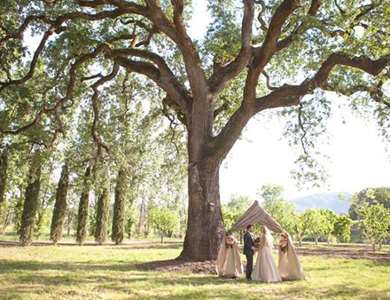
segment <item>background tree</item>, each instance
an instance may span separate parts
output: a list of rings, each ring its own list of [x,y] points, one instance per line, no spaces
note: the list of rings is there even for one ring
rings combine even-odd
[[[118,173],[116,181],[114,206],[113,210],[112,229],[111,240],[117,244],[122,243],[124,237],[125,223],[125,201],[126,201],[125,197],[126,179],[126,175],[125,171],[121,168]],[[129,230],[131,233],[131,224]]]
[[[299,213],[295,213],[293,216],[293,224],[292,231],[291,231],[293,235],[298,240],[299,246],[302,246],[302,242],[304,237],[308,230],[308,227],[311,216],[309,214]]]
[[[329,245],[331,236],[334,232],[335,228],[335,223],[337,220],[337,215],[332,211],[328,209],[320,209],[320,213],[325,217],[325,221],[323,223],[322,228],[322,232],[328,243]]]
[[[90,188],[91,182],[90,183],[91,177],[91,168],[89,165],[86,169],[85,174],[83,180],[82,192],[80,198],[77,220],[77,227],[76,240],[79,244],[83,244],[87,236],[87,227],[89,199]]]
[[[0,147],[0,215],[2,212],[2,208],[3,204],[5,201],[5,196],[7,179],[8,159],[8,149],[6,148],[1,149]]]
[[[233,195],[228,202],[224,205],[222,209],[223,215],[224,224],[226,229],[230,229],[231,227],[238,219],[248,208],[251,204],[252,201],[251,201],[249,197],[245,196],[237,195]]]
[[[149,211],[149,215],[150,221],[154,229],[158,231],[160,234],[161,239],[161,243],[163,243],[163,237],[166,236],[172,236],[173,232],[177,229],[179,222],[178,216],[174,212],[167,208],[160,208],[154,207]]]
[[[346,215],[339,215],[338,217],[337,215],[334,224],[334,228],[333,232],[336,237],[337,237],[338,241],[345,242],[349,242],[351,238],[351,232],[352,220]]]
[[[62,168],[61,176],[59,180],[56,195],[55,203],[52,217],[50,235],[50,239],[56,244],[62,238],[63,230],[64,223],[67,211],[67,196],[69,185],[69,169],[68,164],[65,163]]]
[[[99,192],[97,203],[96,212],[96,225],[94,235],[96,243],[97,241],[100,245],[106,241],[108,228],[109,213],[110,199],[110,189],[109,184],[107,181],[107,174],[104,178],[104,182],[102,187]]]
[[[376,245],[379,245],[379,249],[380,249],[384,240],[385,239],[390,237],[390,209],[386,208],[381,204],[374,204],[376,205],[367,206],[360,208],[360,214],[362,218],[360,223],[363,231],[365,235],[368,240],[372,245],[373,251],[377,250],[376,249]]]
[[[38,210],[39,203],[40,183],[41,178],[42,158],[42,154],[40,150],[36,149],[32,155],[27,187],[25,192],[22,219],[21,217],[20,236],[19,238],[22,245],[25,246],[30,245],[32,241],[32,236],[36,219],[36,214]]]
[[[132,235],[133,227],[133,226],[135,223],[135,217],[133,212],[128,212],[126,221],[125,225],[125,229],[124,229],[127,235],[127,238],[130,239]]]
[[[295,207],[293,203],[283,199],[283,192],[284,190],[282,186],[272,185],[263,185],[260,190],[260,196],[264,199],[263,206],[268,213],[270,213],[273,218],[288,232],[294,232],[295,212]]]
[[[304,212],[303,216],[305,226],[307,229],[307,233],[313,236],[315,241],[316,246],[317,245],[320,237],[323,236],[328,237],[329,232],[331,232],[333,228],[333,223],[331,223],[327,217],[327,214],[320,210],[314,209],[309,209]]]
[[[361,208],[367,205],[382,204],[386,208],[390,208],[390,188],[382,187],[376,188],[367,188],[362,190],[358,193],[353,195],[351,205],[349,211],[350,216],[354,221],[359,219],[360,212],[359,212]]]

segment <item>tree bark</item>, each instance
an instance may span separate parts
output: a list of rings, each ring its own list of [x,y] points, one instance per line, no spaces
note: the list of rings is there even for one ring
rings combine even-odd
[[[39,150],[33,154],[29,173],[28,184],[25,193],[25,199],[23,208],[23,212],[21,221],[20,234],[20,242],[22,246],[26,246],[30,245],[32,241],[32,237],[36,215],[39,205],[39,196],[41,180],[41,167],[42,167],[40,154]]]
[[[109,214],[109,188],[107,184],[106,186],[104,186],[102,191],[98,199],[97,207],[95,237],[95,241],[99,243],[100,244],[102,244],[106,241],[107,237],[108,220]]]
[[[146,207],[146,201],[144,196],[141,201],[140,207],[138,224],[137,229],[137,234],[140,235],[144,235],[146,231],[146,212],[147,208]]]
[[[190,163],[188,175],[188,189],[189,195],[188,220],[186,234],[183,249],[178,259],[194,261],[202,261],[216,259],[219,245],[223,237],[224,231],[219,191],[219,162],[211,162],[206,160],[200,163]]]
[[[64,223],[66,215],[67,207],[67,196],[69,181],[69,172],[67,164],[65,163],[62,169],[60,180],[59,179],[56,195],[56,200],[53,212],[51,227],[50,237],[52,241],[56,244],[62,238],[63,228]]]
[[[2,150],[0,156],[0,215],[1,213],[1,207],[3,203],[5,200],[5,194],[7,179],[8,158],[8,151],[6,148]]]
[[[115,197],[113,213],[112,232],[111,238],[113,242],[118,245],[122,243],[124,236],[124,229],[125,207],[125,196],[126,180],[125,173],[124,169],[120,169],[117,176],[117,181],[115,189]]]
[[[80,199],[78,214],[78,221],[76,237],[76,241],[81,245],[83,244],[86,238],[87,234],[88,209],[89,203],[90,182],[91,168],[89,165],[86,170],[84,177],[83,186],[83,190]]]

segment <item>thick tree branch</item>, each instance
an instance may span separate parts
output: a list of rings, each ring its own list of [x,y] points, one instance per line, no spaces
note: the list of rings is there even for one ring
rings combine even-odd
[[[386,67],[390,65],[390,54],[386,55],[379,59],[373,60],[365,56],[357,57],[350,57],[349,55],[342,53],[332,53],[322,64],[318,71],[312,78],[308,78],[299,85],[285,85],[265,96],[257,99],[256,104],[256,112],[266,109],[286,106],[297,105],[303,96],[311,92],[316,88],[327,88],[327,80],[333,68],[338,65],[346,66],[359,69],[373,76],[377,75]]]
[[[9,32],[5,34],[6,35],[1,38],[0,39],[0,47],[2,47],[3,43],[11,39],[22,39],[22,36],[27,27],[34,21],[39,20],[43,21],[42,20],[47,22],[47,18],[43,15],[31,15],[26,18],[21,25],[17,30],[13,32]]]
[[[60,16],[53,20],[43,15],[27,17],[20,27],[16,32],[8,34],[0,40],[0,47],[2,42],[6,42],[8,39],[15,38],[22,38],[22,34],[26,29],[31,22],[35,20],[39,20],[50,25],[49,29],[44,33],[42,38],[33,56],[30,66],[29,70],[26,75],[19,79],[15,80],[10,80],[6,82],[0,82],[0,93],[3,89],[12,85],[16,85],[24,83],[33,77],[35,69],[37,62],[43,51],[46,43],[49,38],[54,32],[58,34],[62,32],[65,28],[61,25],[67,21],[77,19],[83,19],[92,21],[99,20],[107,18],[114,18],[126,13],[122,10],[117,10],[107,11],[103,11],[95,14],[91,14],[82,12],[74,12],[65,14]]]
[[[298,25],[296,29],[287,37],[280,41],[278,41],[277,46],[278,51],[288,47],[293,41],[296,36],[302,33],[302,32],[305,28],[306,22],[304,21],[299,25]],[[311,3],[310,7],[308,11],[307,15],[313,17],[316,15],[322,3],[322,0],[312,0]]]
[[[266,79],[266,85],[269,90],[274,90],[278,89],[278,87],[272,86],[270,80],[271,80],[267,72],[265,71],[262,72],[262,73]]]
[[[97,125],[99,118],[99,114],[100,112],[98,100],[99,96],[99,87],[111,80],[118,74],[119,69],[119,65],[115,62],[113,68],[110,74],[103,76],[90,87],[93,89],[93,94],[91,98],[92,106],[94,115],[92,127],[92,133],[93,139],[97,147],[97,157],[102,157],[102,148],[110,155],[110,149],[107,144],[105,144],[98,132]]]
[[[145,50],[137,49],[110,49],[108,52],[119,64],[131,71],[137,72],[147,76],[151,79],[166,92],[170,99],[175,102],[180,109],[181,113],[188,116],[190,109],[190,100],[188,93],[175,76],[168,66],[163,58],[156,54]],[[131,57],[136,57],[146,59],[153,63],[138,61],[134,61],[128,60],[129,55]]]
[[[210,153],[215,153],[219,157],[224,157],[230,150],[239,136],[250,118],[255,114],[266,109],[298,105],[302,97],[310,93],[316,88],[326,87],[326,82],[333,68],[338,65],[351,67],[359,69],[371,75],[376,76],[385,68],[390,65],[390,54],[376,60],[373,60],[367,57],[351,57],[343,53],[334,53],[325,60],[315,75],[311,78],[306,79],[299,85],[285,85],[271,92],[267,95],[256,99],[253,105],[248,105],[242,104],[227,122],[225,126],[217,136],[213,138],[210,144]]]
[[[299,0],[284,0],[276,10],[272,18],[264,41],[262,45],[253,47],[253,58],[250,64],[245,84],[243,102],[250,103],[254,102],[256,98],[256,88],[259,76],[268,62],[269,62],[273,55],[277,50],[277,41],[281,34],[282,28],[288,18],[299,6]]]
[[[11,85],[15,85],[23,83],[27,81],[32,77],[34,73],[35,67],[38,61],[38,59],[42,52],[48,39],[52,34],[53,32],[53,28],[51,28],[45,32],[37,48],[34,53],[32,60],[30,64],[29,70],[26,75],[19,79],[14,80],[12,79],[6,82],[0,82],[0,92],[7,87]]]
[[[55,104],[51,106],[45,105],[38,111],[33,120],[26,124],[14,129],[1,130],[2,133],[5,134],[15,135],[27,130],[37,124],[41,120],[43,116],[48,114],[55,113],[59,109],[65,109],[69,107],[73,104],[73,92],[76,82],[76,72],[79,66],[103,52],[104,46],[100,44],[93,52],[85,54],[81,56],[71,65],[69,73],[69,80],[66,89],[65,96],[55,102]]]
[[[219,93],[224,88],[227,83],[238,75],[247,65],[251,57],[251,48],[252,30],[254,15],[254,0],[244,0],[244,13],[242,22],[241,37],[241,49],[239,53],[235,59],[231,62],[217,69],[212,75],[209,79],[209,84],[210,92],[215,95]]]

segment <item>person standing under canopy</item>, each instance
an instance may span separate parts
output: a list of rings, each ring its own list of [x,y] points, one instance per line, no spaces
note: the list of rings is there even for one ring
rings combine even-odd
[[[294,247],[293,242],[290,236],[287,232],[283,232],[280,237],[279,248],[279,262],[278,267],[279,273],[283,280],[300,280],[305,279],[304,272],[297,255]]]
[[[254,238],[254,236],[252,232],[252,225],[250,224],[246,226],[246,231],[244,235],[244,250],[243,252],[246,257],[247,262],[246,267],[246,278],[247,280],[251,280],[251,276],[253,268],[253,259],[255,247]]]
[[[282,280],[273,258],[272,255],[273,239],[271,233],[267,227],[263,225],[262,233],[259,244],[258,249],[258,253],[255,267],[252,274],[252,279],[256,281],[267,282],[267,283],[276,282],[281,282]]]
[[[222,277],[231,278],[237,278],[243,273],[241,260],[237,241],[232,234],[228,232],[225,236],[222,243],[218,253],[216,269],[218,276]]]

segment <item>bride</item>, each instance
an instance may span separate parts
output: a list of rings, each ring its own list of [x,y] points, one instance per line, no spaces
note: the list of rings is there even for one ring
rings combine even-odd
[[[260,239],[257,258],[255,267],[252,274],[252,280],[265,282],[269,283],[270,282],[281,282],[281,277],[276,266],[272,256],[272,252],[273,240],[272,236],[269,230],[266,226],[263,226],[263,233]]]

